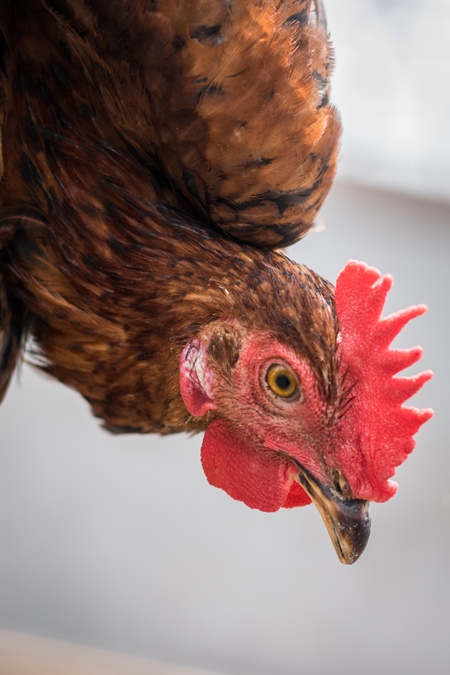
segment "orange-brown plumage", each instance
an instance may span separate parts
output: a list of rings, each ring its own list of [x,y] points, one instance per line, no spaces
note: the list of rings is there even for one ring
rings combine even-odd
[[[299,238],[309,228],[334,175],[339,127],[336,113],[325,101],[332,58],[324,21],[312,2],[175,2],[99,2],[24,0],[4,8],[6,117],[3,127],[4,174],[2,183],[3,231],[12,233],[13,240],[8,247],[10,282],[6,284],[30,311],[35,325],[42,319],[54,325],[54,309],[79,314],[82,304],[93,357],[71,355],[68,325],[60,326],[58,333],[43,327],[33,329],[51,371],[92,400],[93,378],[87,383],[85,374],[104,361],[123,360],[123,348],[112,347],[111,336],[119,343],[126,338],[132,298],[116,305],[107,323],[105,299],[119,290],[91,262],[83,267],[82,260],[103,261],[115,256],[109,242],[116,235],[120,259],[110,263],[123,284],[125,264],[134,265],[133,251],[123,254],[134,234],[126,224],[120,238],[114,218],[104,222],[105,204],[117,209],[125,221],[139,220],[139,199],[149,202],[146,218],[154,226],[152,209],[163,208],[168,212],[161,220],[161,241],[172,243],[163,265],[175,265],[188,245],[174,237],[169,207],[183,210],[178,214],[212,242],[202,256],[202,282],[217,273],[217,251],[224,246],[222,257],[233,264],[235,255],[247,256],[250,267],[260,254],[220,236],[218,228],[250,242],[271,248]],[[97,393],[94,409],[109,425],[153,429],[150,411],[132,413],[122,406],[120,425],[105,411],[104,394]],[[143,279],[137,264],[129,279],[144,297],[154,294],[153,280]],[[22,253],[16,240],[23,236],[41,250]],[[136,385],[121,385],[122,397],[137,398]],[[108,339],[108,346],[93,345],[92,329]],[[139,255],[145,271],[145,256],[159,255],[160,243]],[[184,294],[186,278],[173,276],[170,282]],[[213,302],[216,313],[229,299],[220,297]],[[67,247],[75,258],[76,274],[67,258]],[[70,377],[60,362],[71,360]],[[198,275],[198,267],[190,262],[191,274]],[[196,255],[198,245],[194,238],[191,254]]]
[[[276,250],[306,234],[334,178],[340,131],[339,116],[327,100],[332,59],[321,0],[17,0],[0,8],[2,72],[2,165],[0,229],[0,391],[3,395],[29,335],[35,361],[58,379],[79,391],[111,432],[206,430],[202,458],[209,481],[250,505],[267,511],[315,502],[331,504],[332,537],[342,561],[353,562],[368,540],[367,498],[386,499],[385,481],[413,446],[408,442],[390,456],[388,474],[379,461],[367,481],[351,466],[337,464],[341,438],[358,438],[359,426],[353,418],[347,436],[341,431],[358,383],[352,375],[351,354],[340,347],[340,329],[332,285]],[[272,389],[267,375],[275,362],[281,374]],[[348,277],[372,278],[370,271],[351,268]],[[348,288],[342,283],[343,310]],[[419,427],[410,419],[408,434]],[[287,381],[296,395],[287,395]]]

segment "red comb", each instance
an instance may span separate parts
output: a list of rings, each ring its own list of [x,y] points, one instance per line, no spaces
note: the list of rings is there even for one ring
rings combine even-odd
[[[345,391],[336,458],[338,466],[342,467],[356,497],[380,502],[385,501],[395,494],[398,485],[389,479],[415,446],[413,436],[433,414],[433,410],[402,407],[403,403],[420,389],[434,374],[429,370],[412,377],[393,377],[400,371],[418,361],[423,353],[420,347],[404,350],[389,349],[390,344],[407,323],[427,310],[426,306],[420,305],[403,310],[382,319],[381,315],[387,294],[394,282],[391,276],[382,277],[379,271],[360,262],[349,261],[339,275],[335,290],[335,299],[342,337],[338,352],[340,356]]]

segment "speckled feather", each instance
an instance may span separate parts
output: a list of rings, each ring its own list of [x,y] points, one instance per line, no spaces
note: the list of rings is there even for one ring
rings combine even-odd
[[[282,253],[259,250],[202,228],[191,218],[169,206],[152,201],[148,170],[131,164],[126,157],[105,150],[97,154],[94,169],[89,149],[56,139],[59,159],[64,156],[64,145],[71,156],[59,181],[70,186],[71,200],[54,198],[52,205],[54,220],[50,229],[37,215],[19,216],[10,212],[9,220],[15,220],[16,236],[10,251],[9,278],[17,297],[32,311],[34,318],[33,332],[50,371],[61,380],[78,389],[90,401],[95,413],[104,419],[110,428],[168,432],[186,428],[187,415],[178,391],[178,357],[185,343],[215,319],[236,317],[254,331],[266,330],[305,353],[314,366],[325,390],[333,377],[336,330],[332,288],[313,272],[288,260]],[[123,186],[124,179],[132,180],[133,192]],[[146,192],[150,200],[135,196]],[[108,189],[108,201],[103,200]]]
[[[188,428],[204,428],[206,421],[190,419],[178,390],[178,356],[185,342],[214,319],[236,317],[254,330],[265,330],[294,345],[309,359],[328,398],[338,394],[335,357],[337,325],[331,286],[312,272],[269,250],[296,240],[308,230],[334,176],[340,126],[335,110],[326,102],[332,57],[320,3],[304,0],[280,2],[206,1],[178,2],[23,0],[1,10],[4,71],[2,217],[0,223],[3,279],[0,306],[3,320],[2,387],[4,391],[28,331],[33,335],[37,358],[54,376],[81,392],[111,430],[173,432]]]
[[[12,90],[9,98],[15,109],[24,107],[15,99],[26,96],[28,109],[23,111],[38,135],[37,125],[76,129],[102,138],[134,154],[155,158],[203,218],[240,239],[263,246],[279,247],[294,242],[308,231],[335,175],[340,125],[335,109],[327,103],[332,56],[320,3],[303,0],[281,2],[237,0],[233,2],[168,0],[158,3],[127,2],[77,2],[53,1],[53,13],[41,8],[51,3],[26,0],[15,4],[23,25],[23,13],[27,10],[30,22],[13,39],[17,62],[10,67]],[[41,103],[37,117],[33,108],[39,98]],[[57,39],[45,39],[45,35],[58,35]]]

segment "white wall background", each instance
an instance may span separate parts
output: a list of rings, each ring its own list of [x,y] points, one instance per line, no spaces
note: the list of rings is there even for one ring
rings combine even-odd
[[[415,398],[418,405],[435,407],[436,417],[418,434],[418,447],[398,472],[400,491],[391,502],[373,507],[373,534],[361,561],[349,568],[339,564],[317,512],[311,507],[267,515],[250,510],[207,485],[199,461],[200,437],[112,437],[101,431],[80,396],[24,368],[0,410],[0,625],[241,675],[424,675],[447,675],[450,670],[448,627],[450,547],[450,458],[449,447],[450,315],[447,286],[450,243],[450,206],[340,183],[335,187],[322,214],[328,227],[292,248],[291,255],[333,280],[348,258],[362,259],[395,276],[396,283],[389,300],[388,311],[425,301],[431,311],[408,327],[398,346],[424,345],[423,368],[433,367],[437,377]],[[328,0],[328,12],[335,39],[338,63],[335,95],[347,123],[341,176],[396,190],[446,198],[450,140],[444,122],[448,117],[448,82],[442,59],[447,47],[449,1]]]
[[[450,201],[450,135],[449,131],[450,109],[450,0],[325,0],[330,28],[336,50],[336,68],[333,83],[333,99],[341,111],[345,128],[339,177],[394,190]]]

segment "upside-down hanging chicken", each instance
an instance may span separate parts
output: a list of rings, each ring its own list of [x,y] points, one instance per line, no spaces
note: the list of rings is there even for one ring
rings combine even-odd
[[[420,349],[393,351],[388,346],[406,322],[425,311],[422,306],[379,319],[391,280],[361,263],[347,263],[335,288],[312,271],[287,259],[278,249],[297,240],[309,230],[334,178],[340,132],[339,116],[328,100],[332,57],[321,0],[17,0],[1,3],[2,146],[3,156],[0,229],[0,390],[4,393],[28,337],[32,335],[34,359],[54,377],[80,391],[107,429],[117,432],[170,432],[205,430],[201,459],[208,480],[251,507],[269,511],[316,502],[341,561],[351,564],[365,548],[370,528],[368,501],[387,501],[397,489],[390,477],[414,446],[413,436],[432,411],[401,407],[431,375],[428,371],[410,379],[392,377],[419,359]]]

